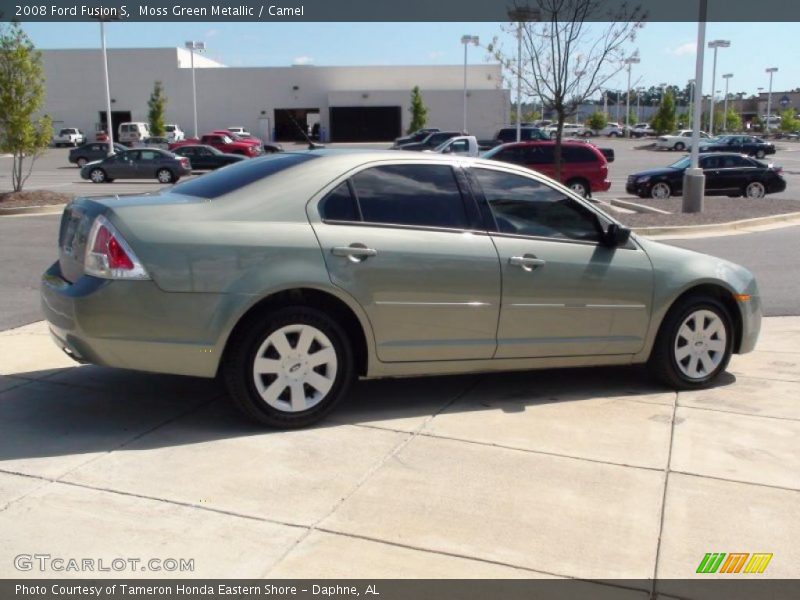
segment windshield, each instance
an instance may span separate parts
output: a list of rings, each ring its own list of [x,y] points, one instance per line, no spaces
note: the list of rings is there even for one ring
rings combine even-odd
[[[685,169],[689,167],[691,163],[691,158],[687,156],[681,159],[670,165],[670,168],[679,169]]]

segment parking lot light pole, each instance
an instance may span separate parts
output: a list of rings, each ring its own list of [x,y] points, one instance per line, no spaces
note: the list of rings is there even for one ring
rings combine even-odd
[[[194,61],[194,52],[205,50],[205,44],[201,41],[185,41],[185,47],[190,50],[191,60],[192,87],[193,95],[193,120],[194,132],[193,134],[194,138],[198,138],[198,127],[197,104],[196,83]]]
[[[699,93],[694,106],[693,122],[691,142],[691,159],[690,168],[686,169],[684,174],[683,189],[682,212],[687,213],[702,212],[705,182],[703,171],[699,166],[699,130],[702,108],[701,97],[702,93],[705,39],[707,12],[707,0],[700,0],[696,49],[696,62],[695,85]]]
[[[773,80],[773,74],[779,70],[776,66],[771,68],[767,68],[765,72],[769,73],[770,78],[769,83],[768,93],[767,112],[765,122],[765,134],[769,136],[770,129],[771,105],[772,88]]]
[[[110,88],[108,66],[106,40],[104,25],[105,19],[99,17],[100,27],[103,66],[106,102],[106,126],[107,132],[108,154],[114,154],[114,144],[113,125],[111,117],[111,103]]]
[[[689,116],[689,128],[694,130],[694,122],[693,107],[694,101],[695,83],[695,79],[690,79],[688,83],[689,83],[690,89],[688,116]]]
[[[723,132],[727,132],[728,112],[729,79],[734,76],[731,72],[722,76],[726,80],[725,91],[724,103],[723,128]]]
[[[637,121],[640,122],[642,121],[641,112],[641,93],[646,90],[642,86],[636,88],[637,96]]]
[[[465,35],[461,37],[461,42],[464,46],[464,61],[463,94],[463,125],[462,132],[465,136],[467,132],[467,50],[469,43],[477,47],[479,43],[479,36]]]
[[[630,103],[631,81],[631,76],[632,64],[640,63],[640,59],[635,55],[624,60],[624,62],[627,66],[627,77],[626,100],[626,113],[625,118],[626,128],[625,137],[631,137],[630,130]]]
[[[711,101],[710,104],[709,127],[709,134],[713,135],[714,131],[714,120],[715,100],[716,96],[715,91],[715,80],[716,74],[717,54],[718,48],[725,48],[730,47],[730,41],[726,40],[715,40],[708,43],[708,47],[714,49],[714,55],[712,71]]]

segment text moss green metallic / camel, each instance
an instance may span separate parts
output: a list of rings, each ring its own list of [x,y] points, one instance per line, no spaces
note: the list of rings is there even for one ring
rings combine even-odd
[[[726,367],[731,354],[752,351],[760,330],[761,310],[756,282],[750,271],[729,262],[639,238],[570,190],[527,169],[497,162],[412,153],[314,150],[244,161],[151,195],[77,199],[64,210],[59,237],[60,258],[42,277],[42,306],[57,344],[77,360],[115,367],[205,377],[224,376],[234,402],[248,415],[272,427],[300,427],[320,419],[344,396],[354,377],[386,377],[522,369],[648,363],[661,380],[678,389],[708,386]]]

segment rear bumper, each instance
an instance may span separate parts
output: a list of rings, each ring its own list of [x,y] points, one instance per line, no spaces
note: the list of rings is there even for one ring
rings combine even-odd
[[[219,343],[221,323],[217,310],[221,303],[218,294],[179,294],[163,292],[153,281],[111,281],[85,276],[72,284],[63,279],[58,263],[54,263],[43,275],[40,288],[42,310],[55,343],[77,362],[144,371],[205,377],[215,377],[222,348]]]
[[[612,184],[611,181],[606,179],[600,182],[592,182],[592,192],[605,192],[610,189]]]

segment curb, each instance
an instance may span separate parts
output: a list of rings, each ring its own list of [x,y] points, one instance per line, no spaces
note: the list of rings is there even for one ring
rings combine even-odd
[[[612,206],[617,206],[641,213],[662,214],[672,214],[667,211],[645,205],[640,204],[615,198],[613,198],[608,201]]]
[[[62,213],[66,204],[59,204],[38,206],[6,208],[0,208],[0,217],[5,216],[34,215],[40,215],[57,214]]]
[[[644,236],[653,236],[682,235],[704,233],[719,233],[734,232],[740,230],[764,225],[800,223],[800,212],[794,212],[764,217],[759,217],[724,223],[682,226],[643,227],[631,229],[634,233]]]

